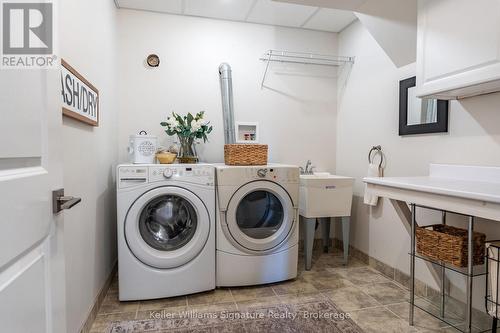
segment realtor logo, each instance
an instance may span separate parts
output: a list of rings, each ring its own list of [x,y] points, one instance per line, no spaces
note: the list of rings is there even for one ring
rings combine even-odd
[[[54,65],[56,57],[53,55],[54,51],[54,12],[53,3],[48,1],[38,2],[23,2],[4,0],[2,3],[2,57],[1,68],[46,68]]]

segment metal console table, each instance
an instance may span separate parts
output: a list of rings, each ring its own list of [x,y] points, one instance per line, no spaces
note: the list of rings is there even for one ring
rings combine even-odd
[[[411,242],[411,292],[410,321],[412,325],[415,303],[415,259],[420,258],[440,267],[440,272],[430,271],[438,278],[443,275],[443,270],[452,270],[464,275],[467,280],[467,310],[465,331],[469,333],[472,329],[472,281],[475,276],[485,275],[485,268],[481,269],[472,265],[472,248],[470,244],[472,240],[475,218],[482,218],[495,221],[500,221],[500,167],[490,167],[438,164],[430,164],[428,176],[392,177],[370,177],[364,178],[367,190],[370,194],[389,199],[401,221],[410,234]],[[415,213],[417,207],[428,207],[443,212],[451,212],[469,217],[468,226],[469,238],[469,260],[467,269],[464,271],[424,257],[415,253],[415,236],[416,220]],[[441,289],[442,302],[444,298],[444,288]],[[447,213],[443,213],[444,220]],[[411,209],[406,204],[410,203]],[[444,306],[440,307],[444,310]]]
[[[473,246],[474,216],[468,216],[468,264],[466,270],[437,261],[416,253],[416,229],[417,225],[416,216],[416,208],[419,207],[442,212],[441,223],[446,225],[446,217],[448,212],[440,209],[414,204],[410,204],[411,210],[411,234],[410,263],[410,302],[409,323],[410,327],[414,325],[414,311],[416,307],[462,332],[472,332],[472,306],[473,284],[473,278],[486,275],[487,271],[484,265],[479,266],[476,271],[473,264]],[[415,303],[415,262],[417,258],[431,263],[435,265],[439,266],[441,278],[440,291],[440,315],[437,316],[426,308],[420,306]],[[453,271],[466,277],[466,309],[465,328],[463,331],[457,323],[450,322],[445,319],[445,296],[446,270]],[[452,213],[465,216],[467,215],[452,212]]]

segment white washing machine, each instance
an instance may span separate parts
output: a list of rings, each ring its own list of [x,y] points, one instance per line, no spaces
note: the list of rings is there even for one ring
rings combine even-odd
[[[117,205],[119,284],[119,299],[123,301],[170,297],[215,289],[215,168],[209,165],[198,164],[196,165],[120,165],[117,169]]]
[[[217,183],[217,214],[216,261],[217,265],[216,276],[216,286],[240,286],[270,283],[295,278],[297,274],[298,246],[298,226],[299,168],[295,166],[271,164],[265,166],[236,166],[216,165]]]

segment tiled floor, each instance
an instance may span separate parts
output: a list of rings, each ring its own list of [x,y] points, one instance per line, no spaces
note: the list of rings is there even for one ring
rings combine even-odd
[[[208,311],[244,309],[255,304],[264,304],[300,302],[310,297],[328,297],[343,311],[350,313],[352,319],[366,332],[457,332],[423,311],[416,310],[415,327],[408,326],[408,291],[403,287],[383,276],[372,268],[352,257],[347,267],[343,267],[341,253],[336,250],[327,254],[315,252],[312,271],[304,271],[302,259],[299,259],[299,276],[295,280],[263,286],[239,288],[224,288],[209,292],[160,300],[133,302],[118,302],[117,280],[115,280],[109,290],[91,330],[92,333],[108,331],[109,324],[114,321],[150,318],[151,311],[207,310]],[[423,306],[433,307],[429,302]]]

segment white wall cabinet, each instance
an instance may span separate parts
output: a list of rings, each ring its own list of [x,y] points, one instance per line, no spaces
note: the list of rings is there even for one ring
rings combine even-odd
[[[458,99],[492,92],[500,91],[500,0],[419,0],[418,17],[417,58],[417,96],[422,97],[431,97],[443,99]]]

